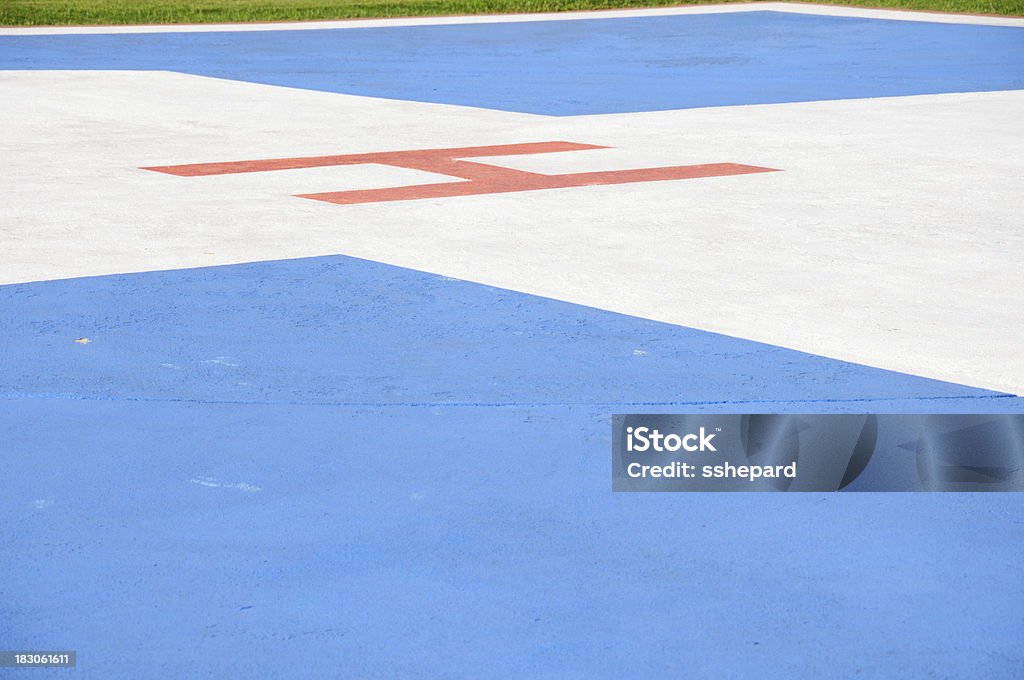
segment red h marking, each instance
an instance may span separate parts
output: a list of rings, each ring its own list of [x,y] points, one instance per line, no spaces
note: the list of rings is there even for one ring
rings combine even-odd
[[[345,165],[379,164],[436,173],[461,178],[468,181],[417,185],[392,188],[303,194],[299,197],[339,204],[353,204],[527,191],[534,190],[725,176],[778,171],[771,168],[729,163],[661,167],[630,170],[548,175],[505,168],[461,159],[475,157],[521,155],[609,148],[601,146],[563,142],[541,142],[536,143],[372,153],[150,167],[144,169],[185,177],[191,177]]]

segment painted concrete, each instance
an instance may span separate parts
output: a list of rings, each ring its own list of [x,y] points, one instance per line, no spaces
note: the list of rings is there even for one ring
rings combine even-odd
[[[379,405],[510,405],[580,404],[680,406],[746,402],[754,409],[774,404],[864,401],[867,409],[906,399],[941,400],[966,397],[982,399],[995,411],[1024,409],[1024,401],[988,391],[865,367],[753,342],[341,256],[0,286],[0,305],[5,310],[0,395],[14,397],[215,402]]]
[[[19,179],[0,188],[6,208],[4,283],[341,253],[886,368],[1017,394],[1024,392],[1022,235],[1024,142],[1018,122],[1024,94],[1008,92],[712,109],[561,119],[318,93],[164,73],[22,72],[1,74],[7,124],[1,132],[10,175]],[[780,169],[777,173],[360,206],[334,206],[293,197],[297,194],[437,182],[450,177],[373,165],[196,178],[171,177],[137,168],[157,165],[551,140],[603,145],[614,149],[477,160],[534,172],[587,172],[686,164],[733,162]]]
[[[1024,400],[823,359],[767,346],[343,257],[11,285],[1,287],[0,404],[6,485],[0,507],[5,602],[0,622],[8,646],[32,648],[56,644],[78,650],[81,677],[478,677],[481,668],[498,677],[786,677],[827,674],[840,657],[854,674],[927,678],[938,668],[957,677],[1012,678],[1024,651],[1019,624],[1022,585],[1020,504],[1010,495],[804,495],[780,500],[757,495],[644,497],[612,495],[608,473],[611,413],[620,411],[927,412],[1021,412]]]
[[[181,177],[204,177],[247,173],[371,164],[405,168],[465,180],[460,182],[445,181],[428,184],[414,184],[389,188],[297,194],[302,198],[342,205],[532,191],[718,177],[778,171],[774,169],[729,163],[670,166],[596,172],[544,174],[512,169],[465,159],[470,158],[544,154],[603,149],[608,147],[561,142],[537,142],[522,144],[435,149],[400,150],[381,153],[339,155],[150,167],[145,169]]]
[[[505,677],[577,678],[668,677],[732,678],[855,675],[910,678],[946,677],[1014,680],[1024,654],[1021,632],[1020,504],[1016,495],[633,495],[609,492],[606,407],[445,409],[161,404],[98,401],[21,400],[5,403],[5,439],[20,452],[4,465],[17,487],[0,495],[5,601],[0,620],[7,645],[33,647],[57,642],[79,650],[77,677],[446,678]]]
[[[561,117],[311,91],[167,72],[0,71],[0,206],[0,544],[0,636],[6,646],[77,648],[80,677],[780,677],[1016,678],[1024,660],[1021,507],[1011,495],[612,495],[608,473],[610,414],[621,411],[1024,412],[1023,336],[1021,90]],[[555,141],[614,148],[474,160],[530,173],[585,173],[692,164],[740,163],[779,169],[763,174],[344,206],[299,199],[296,195],[459,181],[446,175],[378,164],[178,178],[140,169],[147,166]]]
[[[576,115],[944,93],[1024,89],[1024,28],[911,22],[771,12],[734,13],[564,21],[397,27],[348,30],[33,36],[0,36],[0,69],[165,70],[319,91],[552,115]]]

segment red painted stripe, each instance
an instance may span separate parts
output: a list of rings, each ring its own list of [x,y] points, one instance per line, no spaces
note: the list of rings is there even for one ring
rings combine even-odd
[[[525,155],[532,154],[609,148],[600,146],[557,141],[548,142],[401,151],[259,160],[146,167],[142,169],[185,177],[205,176],[358,164],[380,164],[419,169],[417,163],[427,163],[433,160],[491,156]]]
[[[517,192],[548,189],[621,184],[727,176],[771,172],[777,169],[729,163],[686,166],[674,166],[633,170],[581,173],[558,175],[543,175],[532,173],[518,173],[508,176],[497,176],[485,181],[476,180],[465,182],[442,183],[408,186],[393,188],[300,194],[298,197],[345,205],[380,202]]]
[[[299,197],[339,204],[352,204],[502,193],[599,185],[608,185],[735,175],[777,171],[771,168],[728,163],[724,163],[554,175],[548,175],[517,170],[461,159],[473,157],[520,155],[609,148],[600,146],[565,142],[542,142],[521,144],[399,151],[372,153],[151,167],[145,169],[185,177],[190,177],[370,163],[386,165],[446,175],[466,180],[461,182],[438,183],[390,188],[303,194]]]

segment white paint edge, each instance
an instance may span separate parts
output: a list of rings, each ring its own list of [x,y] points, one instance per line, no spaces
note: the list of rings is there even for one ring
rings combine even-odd
[[[525,14],[418,17],[387,19],[358,19],[334,21],[311,21],[213,24],[173,24],[151,25],[11,27],[0,28],[0,35],[120,34],[179,32],[235,32],[281,30],[311,30],[440,25],[503,23],[668,16],[692,14],[715,14],[760,11],[771,11],[813,15],[867,18],[936,23],[1024,27],[1024,18],[849,7],[780,2],[758,2],[662,8]]]

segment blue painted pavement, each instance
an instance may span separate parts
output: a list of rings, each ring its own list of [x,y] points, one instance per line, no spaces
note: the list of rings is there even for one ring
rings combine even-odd
[[[5,316],[0,394],[49,397],[380,405],[392,404],[535,405],[574,403],[613,405],[826,402],[864,399],[883,404],[890,400],[974,397],[996,410],[1018,407],[1022,402],[996,393],[838,361],[762,344],[342,256],[333,256],[206,268],[12,285],[0,288]],[[81,336],[91,340],[86,346],[70,342]]]
[[[803,15],[760,12],[609,19],[348,29],[91,35],[0,36],[0,69],[164,70],[321,91],[553,115],[575,115],[926,94],[1024,89],[1024,28]]]
[[[0,397],[4,492],[0,497],[0,636],[10,648],[76,648],[85,677],[542,677],[919,677],[1012,678],[1024,657],[1021,505],[1012,494],[623,495],[610,493],[610,413],[625,411],[765,411],[1024,412],[1024,400],[347,257],[344,256],[0,286]]]

